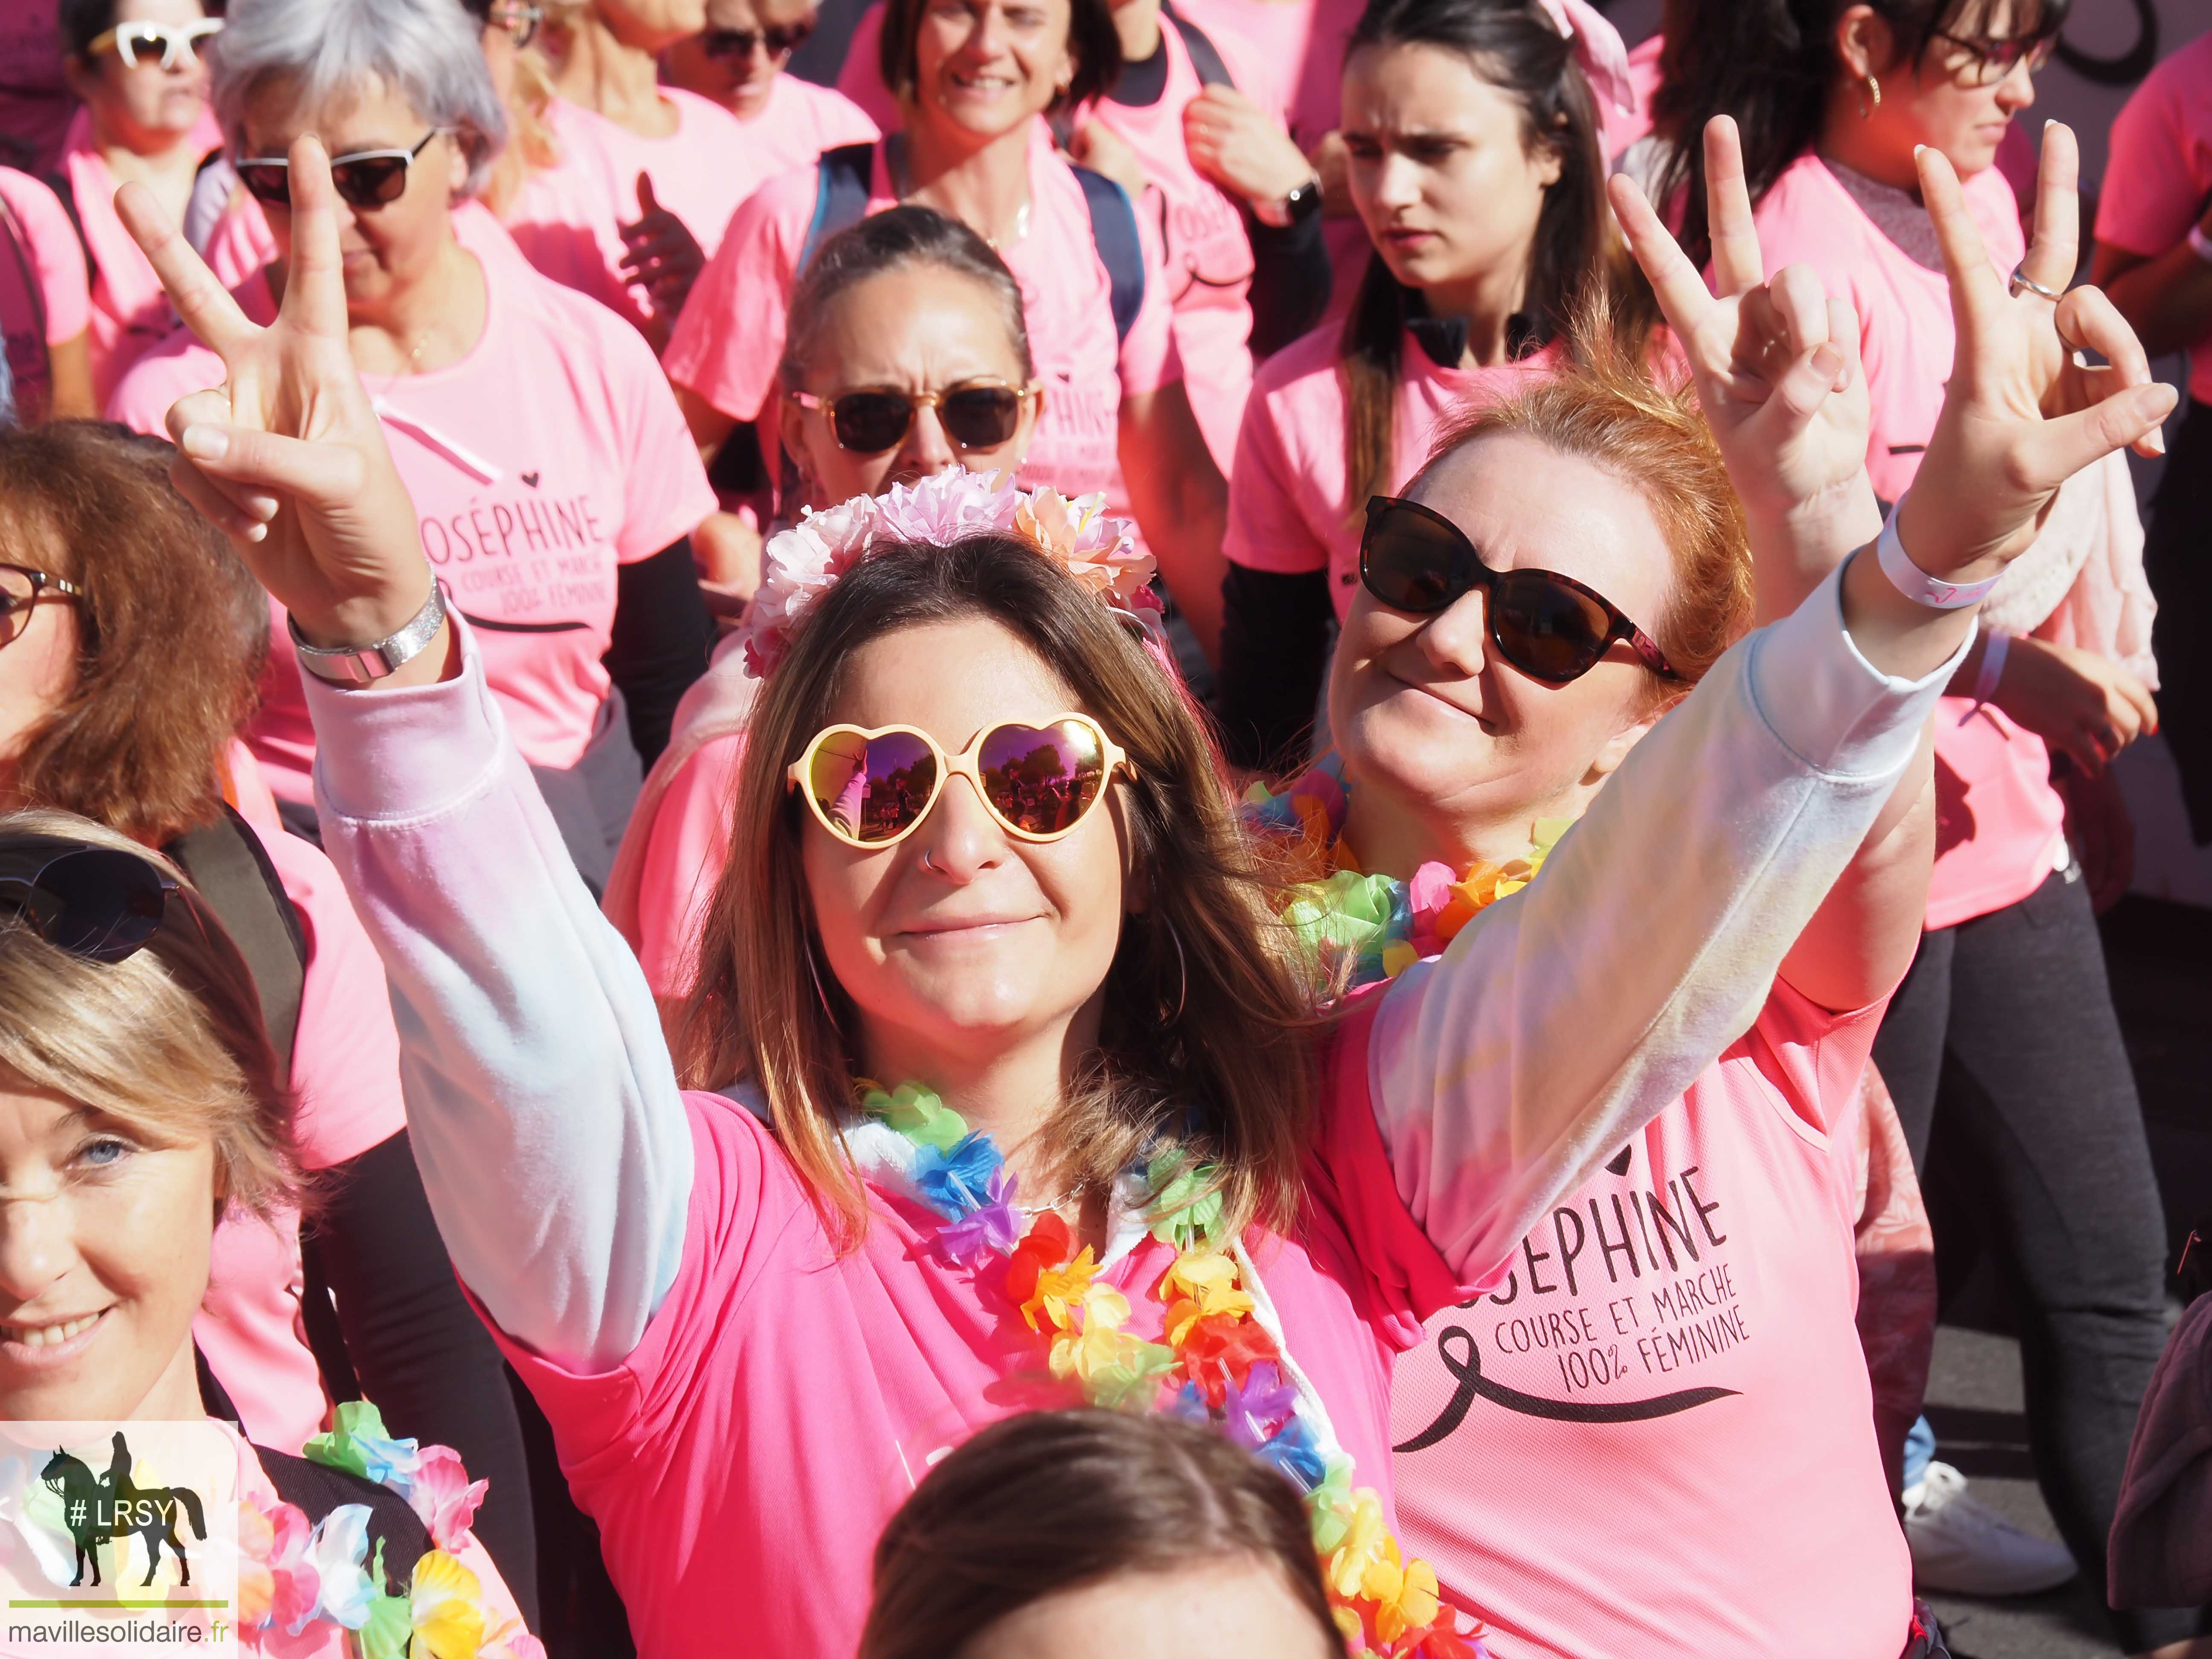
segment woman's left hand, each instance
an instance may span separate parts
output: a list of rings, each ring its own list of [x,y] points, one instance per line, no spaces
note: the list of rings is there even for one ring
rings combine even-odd
[[[2092,777],[2104,771],[2113,757],[2142,735],[2159,728],[2154,694],[2135,675],[2097,653],[2023,636],[2012,641],[1992,702],[2022,727],[2043,738],[2049,746],[2069,756],[2081,772]]]
[[[1704,132],[1716,295],[1656,215],[1637,183],[1624,173],[1609,181],[1611,204],[1688,363],[1706,420],[1723,453],[1733,483],[1754,526],[1821,516],[1848,507],[1874,514],[1874,497],[1864,471],[1870,426],[1869,389],[1858,356],[1858,319],[1847,300],[1829,297],[1811,268],[1793,264],[1766,278],[1735,121],[1715,117]]]
[[[1187,153],[1194,167],[1204,176],[1238,199],[1255,204],[1280,202],[1316,176],[1316,169],[1279,123],[1250,99],[1231,87],[1207,86],[1184,107],[1183,120]]]

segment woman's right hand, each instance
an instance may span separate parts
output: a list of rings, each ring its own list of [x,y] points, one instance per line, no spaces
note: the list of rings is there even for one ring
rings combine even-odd
[[[2055,301],[2023,285],[2015,295],[1992,264],[1948,160],[1931,147],[1917,155],[1923,198],[1942,246],[1956,327],[1954,363],[1945,400],[1917,477],[1899,507],[1898,537],[1914,563],[1929,574],[1966,584],[1996,575],[2030,544],[2063,480],[2116,450],[2148,441],[2175,406],[2177,392],[2151,380],[2146,356],[2134,333],[2101,291],[2087,285],[2068,290],[2078,255],[2077,154],[2071,129],[2054,121],[2045,126],[2032,242],[2020,269],[2024,278],[2062,296]],[[2077,358],[2089,349],[2103,355],[2110,367],[2086,369]]]
[[[349,354],[347,300],[327,154],[315,137],[302,135],[289,149],[293,242],[283,301],[276,321],[264,329],[249,320],[142,184],[128,184],[117,194],[117,210],[156,270],[181,319],[225,364],[225,385],[185,397],[169,410],[167,425],[180,452],[171,470],[176,487],[220,530],[310,642],[329,647],[368,644],[399,631],[424,605],[433,580],[419,541],[416,514]],[[434,645],[400,672],[409,680],[434,677],[447,654]]]

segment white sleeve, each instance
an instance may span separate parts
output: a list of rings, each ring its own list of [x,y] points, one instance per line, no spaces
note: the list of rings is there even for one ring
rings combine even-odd
[[[441,1237],[462,1279],[505,1333],[566,1368],[592,1373],[615,1365],[635,1348],[680,1265],[694,1167],[690,1127],[653,999],[633,954],[591,898],[486,684],[472,641],[456,618],[465,670],[437,685],[380,692],[343,692],[303,674],[318,738],[317,798],[328,852],[386,967],[401,1046],[401,1077],[415,1156]]]
[[[1915,683],[1888,678],[1866,662],[1843,628],[1838,568],[1792,614],[1742,640],[1641,741],[1525,890],[1483,910],[1440,957],[1409,968],[1386,993],[1370,1042],[1370,1092],[1401,1196],[1462,1282],[1479,1283],[1503,1262],[1528,1227],[1690,1085],[1754,1019],[1784,956],[1857,850],[1906,765],[1955,662]]]

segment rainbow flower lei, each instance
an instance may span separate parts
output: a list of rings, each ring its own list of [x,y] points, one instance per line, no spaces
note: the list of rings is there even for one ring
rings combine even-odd
[[[861,1085],[861,1110],[902,1138],[911,1155],[903,1176],[915,1197],[941,1218],[933,1242],[945,1260],[998,1280],[1049,1376],[1086,1403],[1117,1410],[1164,1410],[1218,1430],[1279,1469],[1304,1492],[1334,1616],[1350,1652],[1401,1659],[1487,1659],[1478,1632],[1456,1630],[1429,1564],[1406,1559],[1387,1526],[1376,1492],[1352,1486],[1353,1462],[1338,1443],[1321,1403],[1288,1353],[1243,1243],[1217,1237],[1223,1211],[1218,1194],[1205,1191],[1209,1171],[1165,1152],[1123,1178],[1122,1194],[1147,1199],[1151,1235],[1179,1252],[1152,1291],[1166,1306],[1163,1345],[1130,1334],[1128,1298],[1097,1278],[1101,1265],[1066,1221],[1049,1210],[1029,1218],[1015,1204],[1018,1179],[988,1133],[974,1130],[931,1091],[909,1082],[891,1091]]]
[[[315,1651],[329,1638],[313,1626],[335,1626],[351,1633],[348,1650],[367,1659],[544,1659],[545,1649],[517,1620],[501,1620],[486,1601],[481,1580],[454,1553],[474,1541],[469,1528],[488,1483],[469,1481],[459,1455],[449,1448],[390,1437],[374,1405],[358,1401],[337,1407],[334,1429],[307,1443],[308,1459],[384,1486],[406,1500],[429,1531],[434,1547],[416,1560],[405,1594],[391,1593],[383,1556],[384,1542],[368,1536],[371,1511],[365,1504],[342,1504],[317,1523],[281,1498],[266,1507],[250,1496],[240,1499],[239,1611],[247,1650],[275,1655]]]
[[[1340,757],[1330,754],[1279,793],[1255,782],[1243,798],[1247,821],[1253,828],[1285,839],[1297,879],[1287,890],[1279,914],[1328,975],[1348,964],[1347,990],[1396,977],[1415,961],[1440,953],[1480,909],[1528,884],[1573,819],[1537,820],[1528,855],[1503,864],[1480,861],[1457,873],[1439,860],[1423,864],[1410,881],[1363,872],[1342,834],[1348,804]]]

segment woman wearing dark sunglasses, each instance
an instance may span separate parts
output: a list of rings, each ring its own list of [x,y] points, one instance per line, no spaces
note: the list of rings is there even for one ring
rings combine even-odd
[[[293,235],[287,144],[296,132],[317,130],[332,149],[351,355],[371,380],[422,514],[421,536],[455,607],[477,619],[499,660],[495,681],[592,882],[604,882],[643,769],[664,744],[675,701],[703,669],[711,628],[701,605],[687,537],[714,504],[666,384],[647,347],[617,318],[532,270],[474,198],[493,164],[502,118],[470,19],[446,0],[242,0],[231,8],[216,95],[243,180],[259,195],[281,244]],[[251,738],[271,784],[304,828],[310,823],[311,729],[285,653]],[[187,334],[139,365],[118,392],[112,411],[142,430],[159,432],[165,409],[210,372],[210,359]],[[276,314],[288,270],[277,262],[236,289],[241,302],[263,317]],[[302,84],[330,90],[304,106],[293,90]]]
[[[741,157],[730,160],[748,168],[757,184],[792,167],[807,164],[823,151],[847,143],[872,143],[878,135],[876,124],[844,94],[787,73],[792,53],[812,34],[817,10],[811,0],[708,0],[706,29],[662,53],[662,71],[668,81],[720,105],[746,127],[749,149]]]
[[[2133,837],[2109,763],[2156,719],[2140,523],[2122,457],[2069,483],[2036,547],[1984,609],[1983,635],[1936,722],[1936,746],[1948,802],[1918,957],[1893,1000],[1874,1050],[1937,1208],[1984,1232],[2018,1291],[2027,1405],[2040,1482],[2066,1550],[2011,1527],[1975,1498],[1923,1426],[1908,1449],[1906,1526],[1923,1583],[1966,1593],[2033,1594],[2081,1570],[2097,1586],[2136,1407],[2164,1342],[2161,1215],[2134,1080],[2108,989],[2094,910],[2127,890]],[[2063,305],[2066,317],[2108,307],[2094,290],[2064,296],[2077,271],[2075,242],[2029,252],[2011,185],[1993,164],[1999,140],[2033,106],[2033,74],[2068,11],[2060,0],[1887,0],[1874,4],[1685,4],[1671,15],[1655,113],[1674,163],[1662,176],[1697,185],[1707,166],[1696,125],[1719,111],[1738,118],[1757,244],[1770,267],[1802,262],[1854,304],[1873,412],[1867,466],[1879,497],[1893,500],[1920,474],[1953,350],[1955,309],[1915,175],[1915,146],[1938,149],[1959,173],[1993,263],[2026,304]],[[2190,1628],[2186,1616],[2121,1616],[2114,1628],[2129,1652],[2151,1651]],[[1694,259],[1711,240],[1701,209],[1680,228]],[[2086,370],[2054,383],[2054,409],[2081,398]],[[2094,1218],[2094,1231],[2053,1232],[2055,1215]]]
[[[997,255],[965,225],[922,207],[898,207],[869,217],[825,242],[796,290],[779,381],[792,389],[780,410],[784,446],[798,468],[794,513],[821,510],[956,469],[1013,477],[1021,468],[1046,392],[1036,382],[1017,282]],[[672,1002],[689,988],[708,883],[701,873],[721,869],[731,835],[727,806],[757,681],[733,641],[685,700],[671,730],[669,747],[649,772],[605,897],[605,910],[637,952],[655,994]],[[757,544],[746,593],[759,581]]]
[[[689,1080],[732,1091],[684,1093],[635,962],[552,851],[556,833],[485,696],[477,638],[441,616],[408,494],[340,341],[337,218],[317,143],[295,143],[295,268],[277,321],[253,325],[134,192],[123,204],[224,374],[171,411],[180,478],[296,618],[307,650],[349,650],[383,671],[362,689],[311,688],[334,855],[386,958],[423,1085],[409,1107],[441,1230],[459,1270],[545,1404],[581,1503],[598,1517],[642,1650],[719,1654],[732,1597],[775,1651],[846,1651],[865,1617],[867,1539],[943,1449],[1062,1378],[1133,1407],[1176,1402],[1218,1424],[1233,1382],[1248,1432],[1312,1490],[1335,1594],[1375,1646],[1443,1618],[1425,1577],[1387,1546],[1388,1375],[1407,1320],[1497,1284],[1526,1231],[1720,1054],[1881,812],[1972,631],[1972,600],[2025,542],[2058,478],[2164,416],[2172,394],[2135,386],[2090,414],[2048,423],[2012,412],[2029,352],[2003,297],[1975,291],[1977,356],[1936,445],[1948,453],[1890,535],[1767,632],[1727,655],[1624,764],[1528,890],[1491,908],[1443,957],[1374,1000],[1393,1035],[1389,1065],[1340,1064],[1312,1113],[1306,997],[1274,949],[1202,728],[1175,681],[1103,600],[1140,605],[1142,559],[1046,514],[975,532],[973,485],[937,485],[902,532],[855,546],[856,517],[794,535],[732,814],[734,856],[712,902],[701,981],[681,1020]],[[799,760],[835,728],[924,734],[933,763],[975,750],[978,774],[884,803],[884,839],[854,847]],[[1073,768],[1096,788],[1072,830],[1028,788]],[[1109,783],[1066,730],[1087,721],[1128,757]],[[981,763],[1009,724],[1029,728],[1020,767]]]
[[[781,355],[790,296],[820,228],[840,228],[865,214],[908,201],[960,219],[993,246],[1023,285],[1028,331],[1042,377],[1051,386],[1022,481],[1075,495],[1104,491],[1138,523],[1171,593],[1211,658],[1216,644],[1225,491],[1185,389],[1160,249],[1117,185],[1073,168],[1053,148],[1048,115],[1079,109],[1115,81],[1121,46],[1106,0],[900,0],[887,9],[878,57],[884,82],[898,91],[902,129],[867,152],[842,150],[762,186],[742,208],[663,359],[703,453],[714,455],[741,423],[756,423],[764,455],[776,450],[775,368]]]
[[[455,1446],[476,1472],[501,1484],[477,1527],[535,1604],[533,1532],[521,1434],[497,1358],[458,1294],[428,1230],[407,1132],[382,969],[325,857],[279,825],[275,804],[236,734],[254,703],[269,641],[266,597],[167,482],[168,446],[104,426],[66,421],[29,432],[0,432],[0,806],[62,809],[163,851],[200,879],[199,900],[245,951],[256,974],[272,1046],[298,1109],[289,1132],[297,1164],[328,1178],[326,1198],[306,1225],[289,1200],[220,1224],[197,1334],[202,1352],[252,1440],[291,1455],[325,1427],[331,1399],[365,1392],[395,1431]],[[105,912],[83,934],[126,946],[145,942]],[[0,867],[0,915],[7,911],[9,871]]]
[[[1498,394],[1552,371],[1564,322],[1606,278],[1607,238],[1598,105],[1589,68],[1610,25],[1589,13],[1569,39],[1537,0],[1395,0],[1367,7],[1345,49],[1341,128],[1352,194],[1374,247],[1345,321],[1319,329],[1273,357],[1254,382],[1232,476],[1221,714],[1231,759],[1244,766],[1292,764],[1303,758],[1324,674],[1328,624],[1343,619],[1356,594],[1363,506],[1370,495],[1393,493],[1417,468],[1441,419],[1468,399]]]
[[[221,133],[208,109],[207,55],[222,24],[205,15],[198,0],[64,0],[58,10],[70,83],[84,105],[71,124],[52,183],[69,207],[85,247],[93,295],[88,339],[95,409],[103,405],[130,365],[168,335],[176,319],[151,269],[115,217],[111,199],[123,181],[144,182],[182,223],[201,163],[221,144]],[[226,240],[214,260],[219,278],[233,283],[251,274]]]

